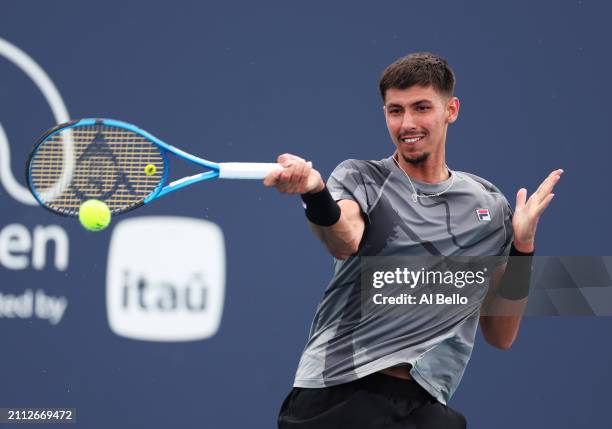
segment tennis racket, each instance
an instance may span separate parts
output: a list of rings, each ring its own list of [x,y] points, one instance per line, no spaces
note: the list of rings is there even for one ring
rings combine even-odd
[[[124,213],[149,203],[165,195],[195,183],[216,179],[262,179],[270,172],[283,167],[276,163],[244,163],[240,162],[218,163],[199,158],[164,142],[147,132],[131,124],[111,119],[80,119],[61,124],[47,131],[37,142],[29,157],[26,168],[27,182],[32,193],[39,203],[57,214],[76,217],[83,202],[90,199],[97,199],[105,202],[113,215]],[[201,173],[168,182],[169,172],[168,153],[208,169]]]

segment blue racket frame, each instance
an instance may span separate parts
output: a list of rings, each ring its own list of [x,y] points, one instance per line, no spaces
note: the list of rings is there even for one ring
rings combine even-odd
[[[155,144],[162,149],[161,153],[163,157],[164,167],[164,172],[158,186],[143,201],[144,205],[160,197],[195,183],[215,179],[219,177],[219,172],[220,168],[219,164],[208,160],[197,157],[173,146],[163,141],[144,130],[132,124],[117,120],[110,119],[86,118],[70,123],[59,126],[51,132],[46,134],[41,141],[46,140],[63,131],[68,129],[86,126],[97,125],[105,125],[124,129],[140,135]],[[183,159],[211,170],[179,179],[166,185],[169,170],[167,152],[169,152]],[[41,205],[45,205],[37,191],[33,191],[34,196]],[[30,182],[30,176],[28,171],[28,182]],[[29,187],[34,190],[33,186]]]
[[[162,151],[164,163],[164,173],[157,188],[142,202],[146,204],[160,197],[177,190],[195,183],[218,178],[220,168],[217,163],[200,158],[179,149],[161,140],[144,130],[134,125],[121,121],[109,119],[94,120],[93,124],[98,123],[104,125],[122,128],[138,134],[154,143],[164,150],[193,163],[200,166],[210,169],[210,171],[203,172],[174,181],[164,186],[168,178],[168,160],[165,152]],[[84,125],[89,125],[90,123],[83,124],[83,121],[91,121],[91,119],[84,119],[73,126]]]
[[[112,212],[118,214],[126,212],[148,203],[160,197],[195,183],[217,179],[251,179],[262,180],[271,172],[275,170],[282,170],[282,166],[278,163],[244,162],[229,162],[217,163],[195,156],[184,151],[163,141],[144,130],[132,124],[113,119],[93,118],[77,119],[67,123],[60,124],[44,133],[38,140],[29,156],[25,172],[28,185],[37,201],[44,207],[57,214],[68,216],[76,216],[74,212],[47,206],[42,195],[39,194],[32,181],[31,172],[33,158],[40,145],[57,134],[65,130],[88,126],[101,125],[122,129],[140,136],[158,147],[163,161],[164,170],[159,182],[152,192],[133,206]],[[169,173],[168,153],[171,153],[182,159],[209,170],[194,175],[175,180],[167,184]]]

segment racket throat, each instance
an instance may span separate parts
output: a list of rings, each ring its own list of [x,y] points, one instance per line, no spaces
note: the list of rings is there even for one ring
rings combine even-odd
[[[169,193],[198,182],[213,179],[219,176],[218,172],[213,170],[185,177],[174,181],[162,188],[160,192],[156,195],[152,199],[160,197]]]

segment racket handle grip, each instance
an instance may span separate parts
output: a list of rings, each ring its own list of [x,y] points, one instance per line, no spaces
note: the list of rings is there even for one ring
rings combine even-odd
[[[272,171],[283,168],[279,163],[257,163],[235,162],[229,162],[227,163],[219,163],[219,178],[228,179],[263,179],[266,175]]]
[[[219,178],[228,179],[263,179],[269,173],[275,170],[280,170],[284,168],[278,163],[254,163],[232,162],[227,163],[219,163]],[[312,166],[311,162],[308,163]]]

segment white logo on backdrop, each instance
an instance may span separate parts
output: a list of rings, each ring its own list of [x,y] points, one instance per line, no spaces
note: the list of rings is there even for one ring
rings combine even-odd
[[[0,225],[0,267],[16,271],[29,269],[42,270],[49,265],[47,259],[48,243],[52,241],[55,254],[52,266],[59,271],[64,271],[68,268],[69,240],[65,230],[59,225],[37,225],[30,231],[25,225],[15,222],[4,226]],[[52,296],[42,289],[25,288],[22,293],[17,294],[0,292],[0,318],[14,318],[27,319],[36,318],[46,320],[53,325],[58,324],[63,318],[68,302],[65,296]],[[29,77],[42,93],[49,105],[56,122],[65,122],[69,118],[67,110],[62,98],[57,89],[47,74],[31,57],[11,43],[0,37],[0,55],[14,64]],[[11,169],[11,158],[9,142],[4,128],[0,122],[0,182],[9,195],[21,204],[36,205],[36,201],[27,188],[16,180]],[[5,211],[3,215],[8,218],[10,214]]]
[[[37,226],[31,231],[23,225],[18,223],[12,223],[0,229],[0,266],[10,270],[24,270],[31,267],[37,270],[43,270],[47,265],[47,258],[48,242],[53,241],[55,250],[54,268],[59,271],[64,271],[68,268],[69,242],[68,237],[64,229],[57,225]],[[0,54],[15,65],[28,76],[39,89],[47,101],[56,121],[61,122],[67,121],[69,117],[63,100],[57,89],[45,71],[29,56],[24,52],[4,39],[0,38]],[[10,148],[7,136],[0,122],[0,182],[10,196],[19,202],[28,205],[37,205],[36,201],[27,188],[19,183],[12,174]]]
[[[48,321],[52,325],[57,325],[62,319],[68,304],[67,298],[60,296],[58,297],[49,295],[42,289],[33,290],[27,289],[20,295],[0,293],[0,318],[14,318],[27,319],[36,318]]]
[[[222,313],[225,290],[225,251],[222,230],[215,224],[204,220],[179,217],[141,217],[122,221],[114,227],[109,252],[107,271],[107,307],[109,324],[113,332],[118,335],[134,339],[166,342],[200,340],[213,336],[219,328]]]
[[[47,101],[57,123],[67,122],[69,118],[68,112],[64,102],[59,92],[45,71],[28,55],[14,45],[4,39],[0,38],[0,54],[20,68],[37,86]],[[10,149],[7,137],[0,121],[0,181],[9,194],[16,200],[24,204],[35,205],[37,204],[34,198],[28,189],[20,184],[15,178],[11,171],[10,154]]]

